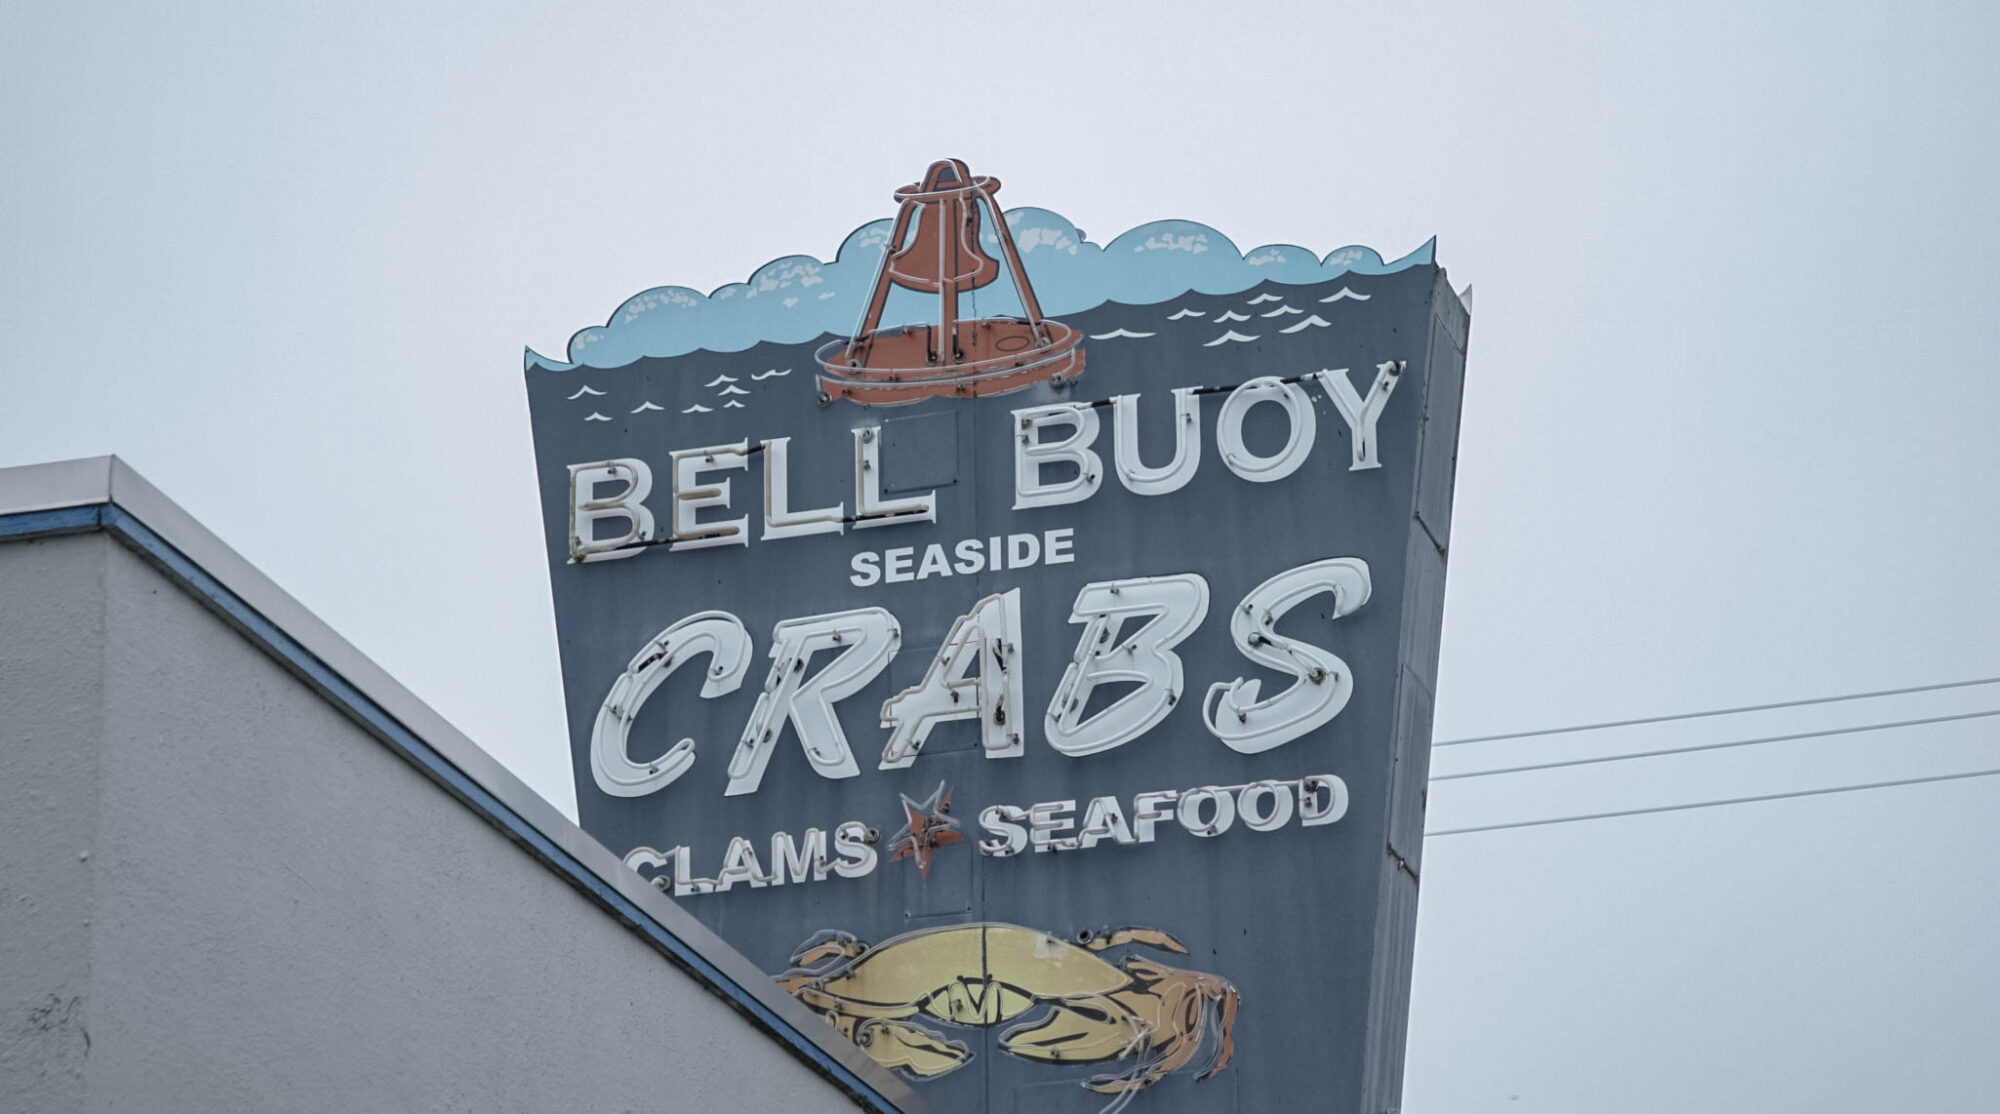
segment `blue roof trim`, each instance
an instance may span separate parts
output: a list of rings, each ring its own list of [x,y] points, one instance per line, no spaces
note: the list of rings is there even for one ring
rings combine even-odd
[[[23,540],[103,529],[178,580],[225,619],[354,717],[442,786],[619,917],[842,1087],[848,1094],[880,1114],[901,1114],[900,1109],[700,954],[465,773],[280,628],[115,502],[0,516],[0,539]]]
[[[0,516],[0,539],[22,539],[88,531],[102,528],[102,512],[105,505],[96,505]]]

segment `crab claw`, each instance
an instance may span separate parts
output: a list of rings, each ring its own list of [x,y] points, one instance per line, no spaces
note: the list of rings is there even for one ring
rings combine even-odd
[[[957,1069],[973,1057],[965,1042],[950,1040],[940,1033],[910,1023],[886,1019],[872,1019],[862,1023],[854,1033],[853,1039],[871,1059],[886,1068],[895,1069],[918,1079],[934,1078]]]
[[[1061,1000],[1037,1018],[1009,1028],[1001,1034],[1001,1049],[1014,1056],[1050,1063],[1096,1062],[1123,1057],[1146,1046],[1149,1032],[1142,1022],[1114,998],[1095,996],[1083,996]]]
[[[868,944],[849,933],[835,930],[823,930],[808,938],[790,958],[795,968],[805,968],[833,959],[850,959],[858,956],[867,950]]]

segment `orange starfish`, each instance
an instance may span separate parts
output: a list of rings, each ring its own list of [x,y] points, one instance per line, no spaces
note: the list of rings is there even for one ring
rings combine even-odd
[[[935,850],[939,847],[964,840],[959,821],[949,815],[950,791],[943,781],[925,801],[917,802],[906,795],[898,794],[909,822],[892,837],[890,861],[913,856],[926,880]]]

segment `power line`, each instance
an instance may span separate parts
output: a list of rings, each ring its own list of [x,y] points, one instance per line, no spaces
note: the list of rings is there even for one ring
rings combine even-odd
[[[1433,776],[1429,780],[1436,782],[1537,771],[1734,748],[1815,738],[1847,735],[1998,716],[2000,709],[1779,735],[1748,739],[1548,762]]]
[[[1477,833],[1727,806],[1961,780],[2000,775],[2000,767],[1952,774],[1894,780],[1680,804],[1449,829],[1425,833],[1426,838]]]
[[[1766,710],[1780,709],[1945,690],[2000,683],[2000,677],[1985,678],[1778,702],[1559,727],[1463,738],[1433,742],[1433,748],[1650,724]]]

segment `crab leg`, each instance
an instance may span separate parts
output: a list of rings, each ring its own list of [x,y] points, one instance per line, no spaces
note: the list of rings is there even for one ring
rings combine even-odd
[[[1219,1030],[1217,1048],[1210,1065],[1197,1079],[1205,1080],[1213,1076],[1227,1065],[1233,1053],[1233,1042],[1232,1029],[1240,1003],[1240,995],[1233,987],[1225,983],[1218,995],[1217,1010],[1219,1014]]]
[[[1185,945],[1168,933],[1154,929],[1128,926],[1099,933],[1084,941],[1084,947],[1094,952],[1129,943],[1139,943],[1173,953],[1186,954],[1188,950]]]

